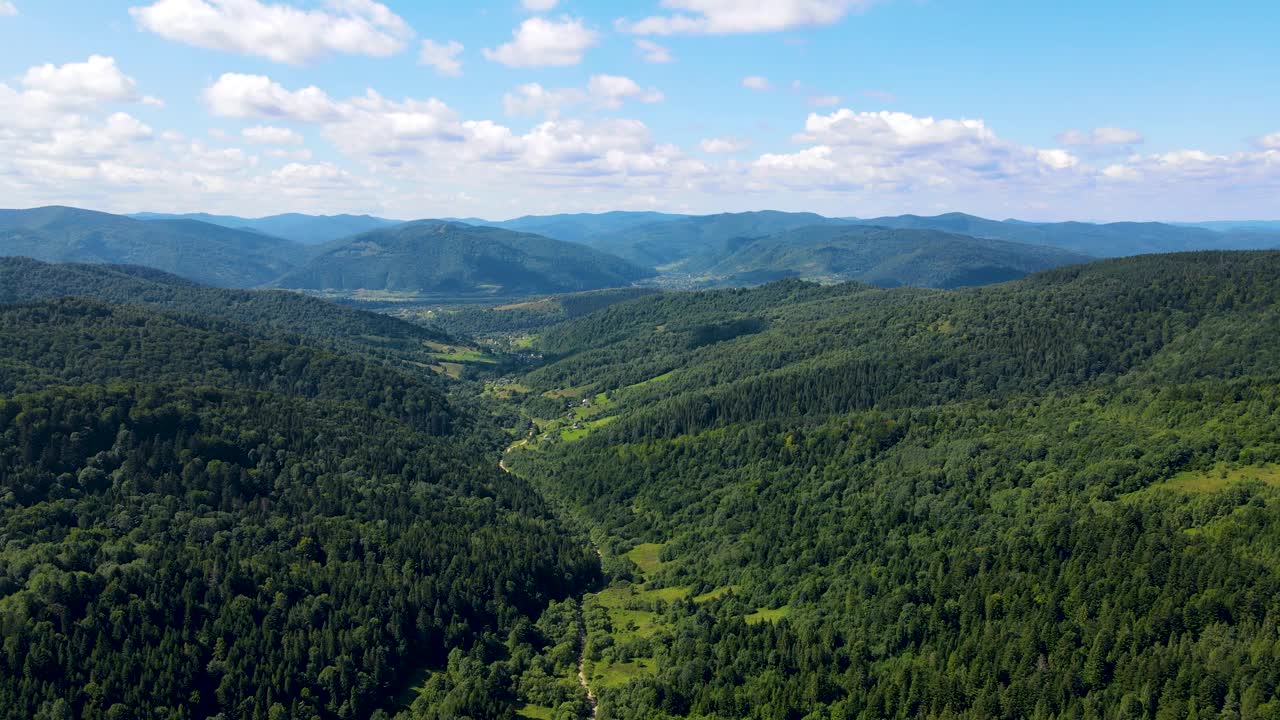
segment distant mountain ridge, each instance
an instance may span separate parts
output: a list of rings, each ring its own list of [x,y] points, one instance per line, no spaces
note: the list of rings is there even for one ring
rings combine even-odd
[[[1094,259],[1088,256],[1048,247],[966,236],[934,230],[892,229],[874,226],[848,226],[828,225],[805,227],[778,233],[749,243],[725,257],[703,268],[695,258],[687,267],[690,272],[702,271],[725,285],[750,285],[787,278],[827,281],[858,281],[883,287],[907,286],[945,288],[984,285],[1016,279],[1031,273]]]
[[[462,218],[457,221],[472,225],[496,227],[514,231],[535,233],[563,241],[587,243],[591,238],[645,226],[683,219],[689,216],[647,211],[612,211],[601,213],[558,214],[541,216],[529,215],[503,221],[492,221],[476,218]]]
[[[621,259],[583,246],[532,234],[446,221],[420,221],[362,234],[328,247],[326,252],[277,282],[278,287],[317,290],[378,290],[453,294],[502,296],[567,292],[625,286],[654,273]]]
[[[829,218],[812,213],[789,213],[777,211],[751,212],[695,216],[644,225],[631,229],[585,239],[584,243],[603,251],[612,253],[641,265],[684,271],[679,265],[695,257],[713,255],[726,256],[749,241],[784,231],[809,226],[847,224],[842,220]]]
[[[1101,224],[1078,222],[1038,223],[1012,220],[996,221],[961,213],[950,213],[936,216],[907,215],[848,220],[856,224],[905,229],[931,229],[979,237],[1055,247],[1099,257],[1117,257],[1143,254],[1209,250],[1229,250],[1266,249],[1280,247],[1280,232],[1231,229],[1217,231],[1202,227],[1176,225],[1156,222],[1124,222]]]
[[[250,325],[305,338],[320,346],[355,346],[362,352],[413,360],[424,354],[423,342],[450,340],[443,332],[385,315],[353,309],[299,293],[276,290],[241,290],[207,287],[158,270],[136,266],[93,264],[53,264],[20,257],[0,257],[0,303],[26,303],[70,297],[81,297],[109,303],[140,306],[163,312],[202,315],[241,325]]]
[[[237,229],[252,231],[283,238],[307,245],[317,245],[372,230],[401,224],[403,221],[364,215],[311,215],[291,213],[255,218],[200,213],[184,214],[137,213],[128,216],[137,219],[150,221],[179,219],[192,220]]]
[[[207,284],[223,287],[251,287],[270,282],[306,260],[309,249],[286,239],[184,219],[144,221],[118,215],[60,206],[20,210],[0,210],[0,255],[29,257],[50,262],[84,262],[148,266]]]

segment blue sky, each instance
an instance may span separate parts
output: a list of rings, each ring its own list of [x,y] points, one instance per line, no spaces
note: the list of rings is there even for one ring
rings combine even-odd
[[[771,208],[863,216],[954,211],[1032,219],[1227,219],[1280,217],[1280,6],[1273,2],[925,0],[648,0],[641,2],[518,0],[472,3],[272,0],[0,0],[0,103],[14,108],[0,120],[0,184],[9,205],[72,204],[114,211],[367,212],[403,218],[637,209],[708,212]]]

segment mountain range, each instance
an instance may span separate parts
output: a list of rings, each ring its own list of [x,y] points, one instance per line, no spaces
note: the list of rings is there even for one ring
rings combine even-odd
[[[466,295],[471,294],[507,296],[588,290],[624,286],[654,273],[621,259],[583,246],[532,234],[445,221],[423,221],[365,233],[328,247],[324,253],[277,281],[278,287],[314,290],[369,290]]]
[[[291,213],[254,218],[198,213],[184,214],[138,213],[129,216],[140,220],[193,220],[235,229],[251,231],[283,238],[307,245],[317,245],[371,230],[397,225],[404,221],[361,215],[310,215]]]
[[[144,265],[204,283],[225,287],[253,287],[271,281],[305,261],[310,252],[304,246],[285,239],[184,219],[144,221],[123,216],[60,206],[51,206],[26,210],[0,210],[0,255],[29,257],[52,262],[78,262]]]
[[[673,287],[746,286],[788,277],[831,282],[854,280],[885,286],[953,287],[1004,281],[1047,268],[1103,257],[1196,250],[1280,248],[1280,229],[1266,222],[1208,223],[1202,226],[1155,223],[1041,223],[991,220],[959,213],[931,216],[907,215],[866,219],[826,217],[812,213],[765,211],[693,216],[652,212],[622,212],[528,216],[496,222],[477,219],[404,222],[371,216],[283,214],[256,219],[204,214],[123,216],[65,207],[0,211],[0,255],[25,256],[46,261],[148,266],[208,285],[238,288],[275,287],[347,294],[366,291],[463,298],[512,297],[555,294],[645,284]]]

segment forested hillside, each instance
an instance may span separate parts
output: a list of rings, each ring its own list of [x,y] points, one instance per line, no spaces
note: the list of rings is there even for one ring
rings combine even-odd
[[[441,331],[374,313],[359,311],[297,293],[277,290],[230,290],[199,285],[159,271],[137,266],[73,264],[48,264],[26,258],[0,258],[0,304],[70,297],[91,298],[111,303],[143,306],[152,309],[219,318],[247,333],[270,336],[284,334],[305,338],[309,343],[339,350],[352,350],[406,363],[421,363],[431,359],[433,348],[454,341]]]
[[[960,213],[950,213],[936,216],[906,215],[855,220],[859,224],[902,229],[930,229],[979,237],[1056,247],[1097,257],[1113,257],[1198,250],[1280,249],[1280,232],[1263,224],[1230,224],[1195,226],[1150,222],[1091,223],[1083,222],[1036,223],[1012,220],[996,221]]]
[[[212,317],[189,305],[196,290],[157,277],[182,314],[76,298],[0,306],[0,684],[0,718],[385,718],[414,703],[413,717],[511,718],[516,701],[513,685],[501,675],[452,677],[446,668],[507,657],[511,635],[530,625],[551,602],[579,594],[600,576],[596,557],[560,525],[539,495],[495,466],[504,436],[485,413],[450,400],[433,384],[356,353],[333,354],[249,323],[264,307],[247,298],[241,323],[224,318],[225,304],[212,301]],[[99,295],[126,294],[151,273],[96,268],[82,280]],[[126,284],[115,291],[105,287],[109,273]]]
[[[67,207],[45,207],[26,210],[0,210],[0,255],[29,257],[46,261],[145,265],[203,283],[223,287],[252,287],[274,280],[308,258],[308,249],[294,242],[249,231],[232,229],[191,220],[166,220],[144,221],[122,216]]]
[[[601,718],[876,718],[889,717],[1264,718],[1280,716],[1280,554],[1280,294],[1278,253],[1205,253],[1139,258],[1066,268],[991,288],[945,292],[779,283],[757,289],[659,295],[617,305],[545,331],[533,345],[554,360],[508,390],[539,428],[506,462],[593,528],[613,584],[583,602],[589,630],[585,673],[599,699]]]
[[[1088,261],[1089,257],[1053,248],[970,237],[937,231],[820,225],[785,231],[746,243],[726,255],[712,255],[692,258],[681,267],[682,271],[704,275],[710,283],[729,286],[743,286],[791,277],[827,282],[855,280],[883,287],[907,286],[945,288],[985,285],[1014,279],[1036,271]]]
[[[526,370],[452,383],[410,356],[446,343],[435,331],[289,293],[209,289],[147,268],[0,261],[0,718],[506,719],[977,718],[1280,718],[1280,252],[1232,252],[1140,257],[1059,268],[1000,285],[950,291],[786,280],[755,288],[676,293],[634,289],[554,296],[452,315],[454,331],[507,337]]]
[[[586,290],[629,285],[633,281],[653,274],[621,259],[589,248],[536,235],[441,221],[423,221],[365,233],[331,247],[323,254],[279,281],[279,287],[320,290],[369,290],[466,295],[496,295],[501,297]]]
[[[131,216],[143,220],[192,220],[242,230],[248,230],[290,240],[307,245],[317,245],[376,229],[398,225],[401,221],[363,215],[310,215],[290,213],[254,218],[197,213],[183,214],[139,213]]]

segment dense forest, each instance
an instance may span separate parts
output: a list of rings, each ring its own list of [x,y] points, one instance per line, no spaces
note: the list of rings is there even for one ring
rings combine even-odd
[[[449,312],[444,332],[284,292],[214,290],[145,269],[0,261],[0,690],[0,718],[609,719],[1082,718],[1280,718],[1280,252],[1230,252],[1141,257],[1060,268],[991,287],[950,291],[782,281],[757,288],[696,292],[608,291]],[[423,359],[466,334],[518,342],[523,364],[494,362],[452,381]]]
[[[613,585],[588,600],[590,667],[603,718],[702,718],[1063,717],[1096,718],[1280,717],[1280,554],[1280,308],[1280,253],[1208,253],[1129,259],[1068,268],[981,290],[945,292],[781,283],[750,291],[670,294],[623,303],[545,332],[536,344],[552,361],[522,378],[524,411],[538,422],[538,435],[507,462],[595,530]]]
[[[509,635],[538,617],[550,602],[576,596],[599,580],[599,563],[587,547],[564,530],[537,493],[495,466],[505,436],[485,414],[449,398],[432,378],[410,375],[361,354],[336,354],[224,319],[216,308],[213,315],[179,314],[72,298],[0,307],[0,632],[0,718],[364,718],[396,712],[414,698],[412,686],[452,663],[505,656]],[[509,683],[469,676],[436,695],[422,691],[419,706],[446,717],[504,717],[515,706]]]

